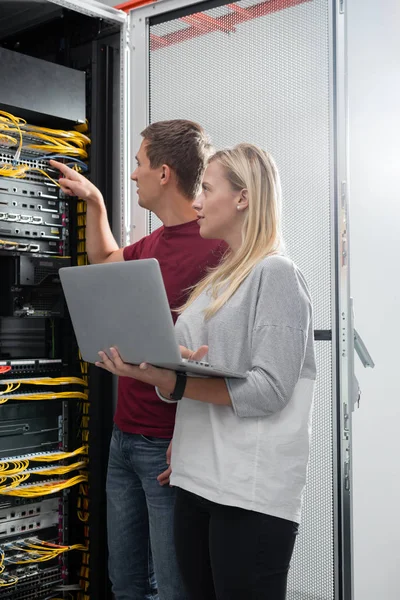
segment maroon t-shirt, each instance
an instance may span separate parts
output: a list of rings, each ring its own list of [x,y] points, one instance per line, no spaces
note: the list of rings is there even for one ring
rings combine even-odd
[[[187,290],[203,277],[207,268],[218,264],[226,248],[225,243],[218,240],[207,240],[200,237],[197,220],[183,224],[167,227],[163,226],[134,244],[124,248],[124,260],[156,258],[159,262],[167,295],[171,309],[177,308],[183,304],[188,294]],[[154,387],[131,378],[120,377],[118,385],[118,402],[114,420],[118,428],[124,432],[164,438],[172,437],[175,419],[176,405],[166,403],[160,400],[155,392]],[[174,323],[178,315],[172,311]]]

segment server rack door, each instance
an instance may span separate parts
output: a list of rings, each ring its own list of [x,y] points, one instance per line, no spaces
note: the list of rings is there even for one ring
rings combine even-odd
[[[278,164],[283,184],[283,227],[288,253],[304,272],[314,300],[318,377],[313,420],[313,434],[308,479],[304,497],[303,520],[290,571],[288,590],[288,600],[349,600],[352,596],[351,550],[351,421],[349,397],[352,380],[352,328],[349,311],[348,262],[348,235],[345,186],[347,176],[346,155],[345,16],[342,2],[330,0],[246,0],[230,3],[213,0],[201,3],[165,0],[131,11],[132,65],[132,152],[140,145],[140,131],[149,123],[164,119],[185,118],[200,122],[210,134],[217,149],[246,140],[270,150]],[[161,222],[132,202],[133,240],[158,228]]]

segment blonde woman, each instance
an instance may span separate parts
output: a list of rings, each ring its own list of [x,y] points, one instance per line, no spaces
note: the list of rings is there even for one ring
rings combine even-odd
[[[278,172],[270,155],[250,144],[240,144],[234,148],[217,152],[210,160],[204,176],[202,194],[195,202],[202,238],[226,240],[229,250],[223,262],[209,273],[193,290],[177,321],[176,330],[183,356],[201,358],[207,353],[209,363],[247,374],[246,379],[190,378],[145,364],[137,367],[123,363],[114,348],[109,357],[102,352],[100,366],[120,375],[131,376],[153,384],[164,399],[179,400],[172,446],[171,485],[178,487],[175,512],[175,541],[179,565],[188,596],[192,600],[285,600],[287,576],[298,527],[309,452],[311,413],[316,370],[314,354],[311,299],[304,278],[294,263],[283,255],[280,228],[280,186]]]

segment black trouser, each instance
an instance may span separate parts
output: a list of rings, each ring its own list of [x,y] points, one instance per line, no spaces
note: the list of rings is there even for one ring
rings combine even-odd
[[[178,488],[175,509],[175,543],[178,561],[189,600],[284,600],[286,596],[287,577],[298,527],[297,523],[244,509],[217,504]]]

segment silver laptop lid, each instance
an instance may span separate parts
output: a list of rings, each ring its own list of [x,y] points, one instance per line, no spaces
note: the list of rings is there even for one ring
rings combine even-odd
[[[112,346],[117,347],[124,361],[135,364],[146,362],[153,364],[180,362],[181,358],[175,337],[174,326],[166,294],[158,261],[154,259],[140,260],[61,268],[59,274],[76,336],[83,360],[93,363],[99,360],[98,350],[106,351]]]

